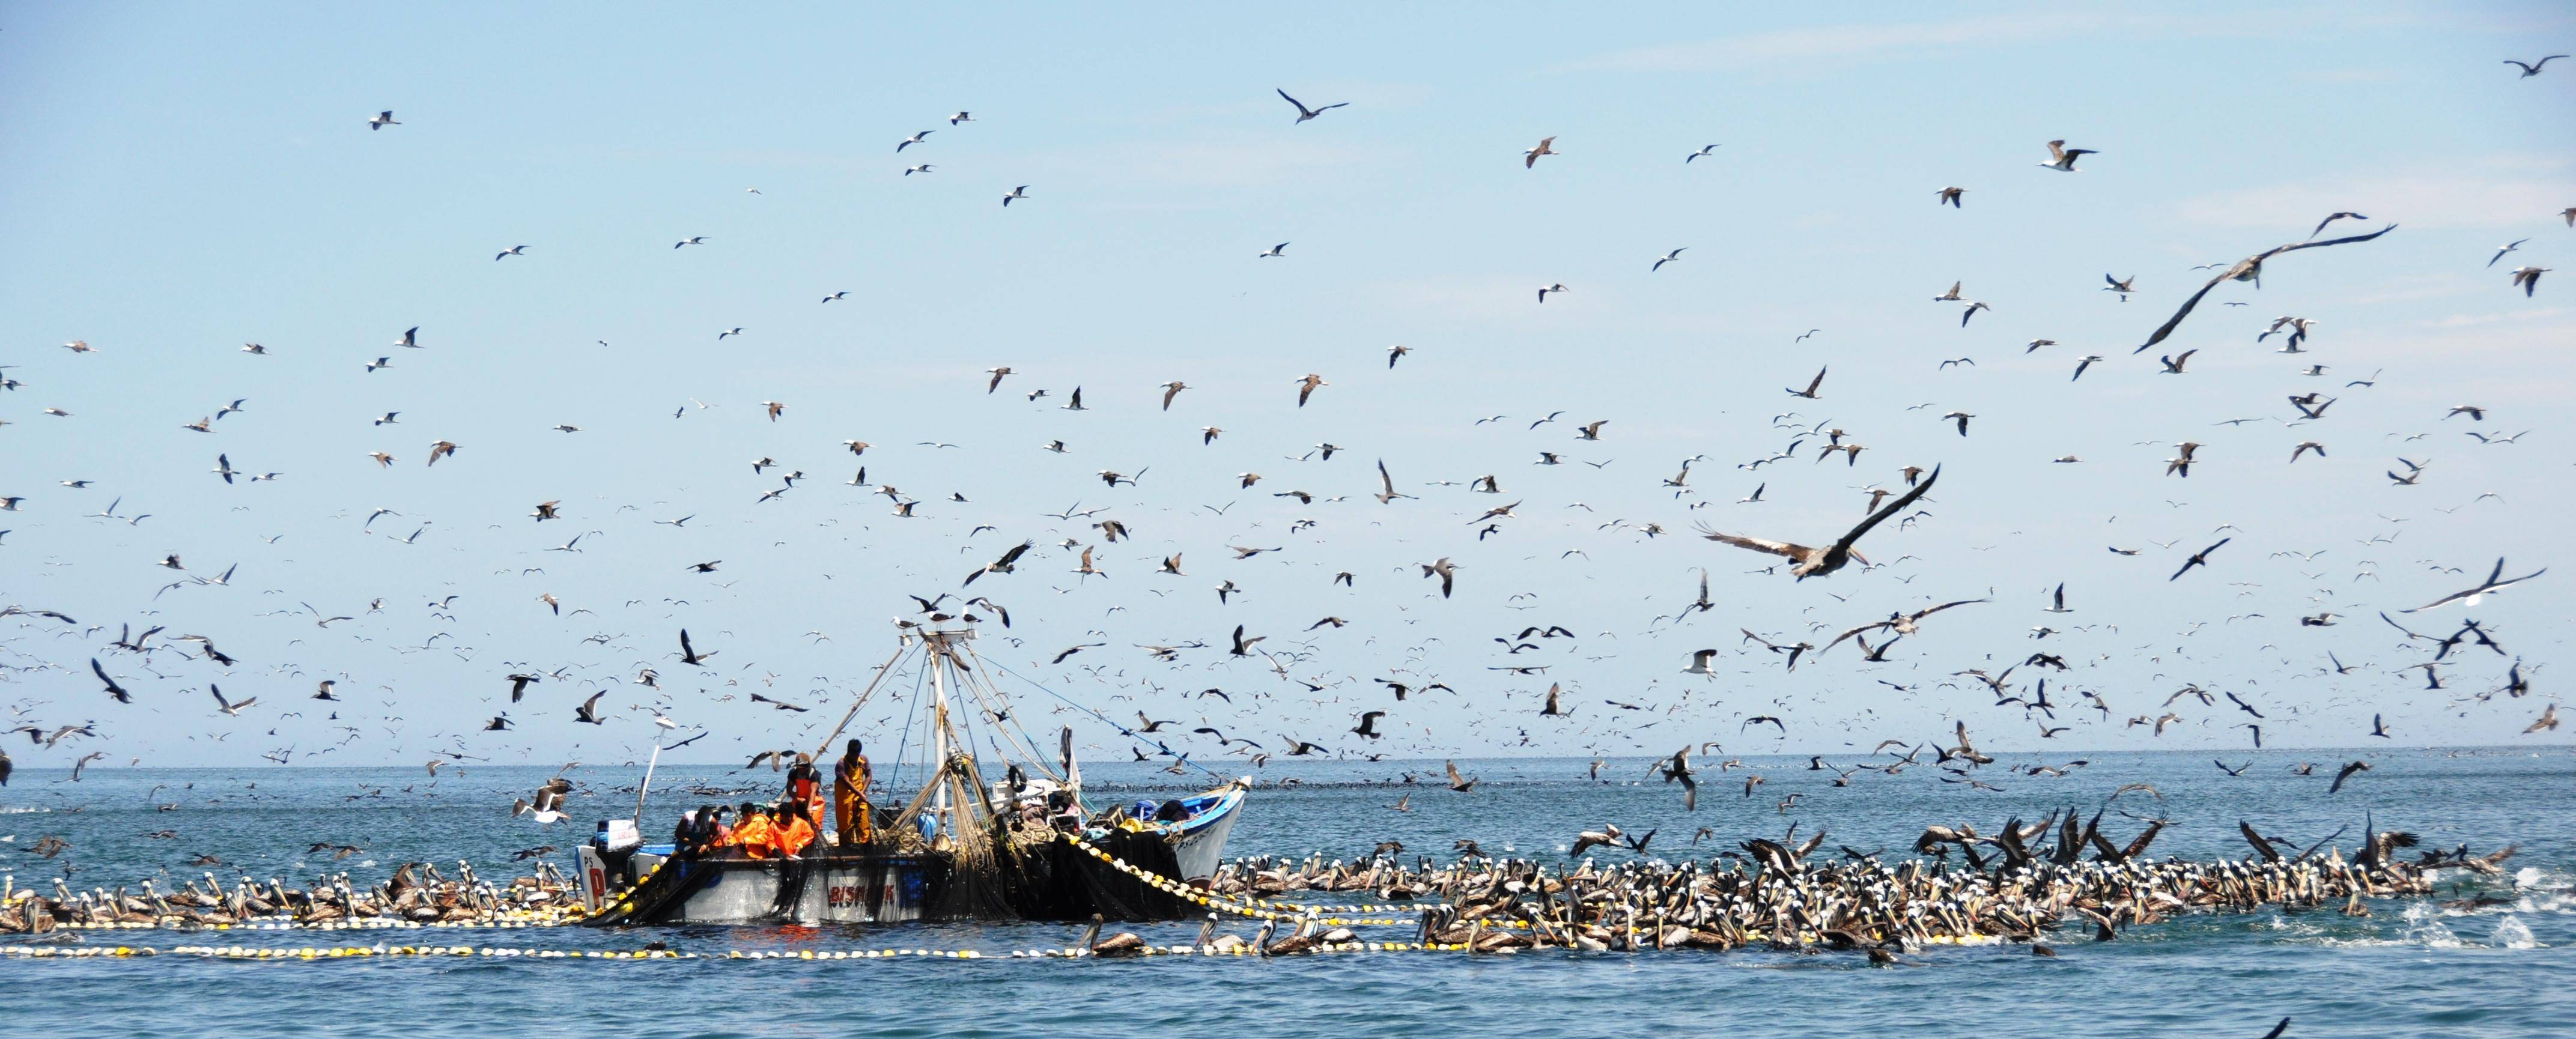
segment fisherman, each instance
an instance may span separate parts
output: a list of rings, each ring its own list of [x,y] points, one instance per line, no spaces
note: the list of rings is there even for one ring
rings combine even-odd
[[[835,819],[838,841],[844,848],[873,843],[874,835],[871,813],[867,792],[872,779],[871,767],[858,738],[847,740],[846,750],[836,769],[834,800]]]
[[[757,859],[769,858],[775,854],[773,824],[767,813],[758,806],[747,803],[741,807],[740,820],[733,830],[732,843],[743,851],[746,857]]]
[[[718,806],[712,809],[712,815],[704,819],[705,831],[701,846],[702,852],[711,852],[733,845],[733,825],[729,820],[732,810],[725,806]]]
[[[713,805],[704,805],[696,811],[692,825],[686,836],[686,844],[692,856],[701,856],[720,847],[726,828],[721,819],[723,808]]]
[[[786,857],[795,858],[816,839],[817,831],[805,812],[792,805],[781,805],[776,810],[777,822],[774,828],[773,843],[779,853]]]
[[[673,832],[672,843],[675,856],[684,857],[694,857],[696,845],[696,838],[699,832],[699,815],[696,809],[682,812]]]
[[[800,753],[788,771],[786,795],[782,804],[785,809],[806,819],[809,827],[819,826],[823,807],[819,787],[819,774],[813,765],[811,755]]]

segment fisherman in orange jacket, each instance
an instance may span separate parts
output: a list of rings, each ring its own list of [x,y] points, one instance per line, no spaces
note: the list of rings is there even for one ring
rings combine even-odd
[[[819,775],[813,764],[811,756],[800,753],[788,772],[786,796],[782,807],[805,818],[810,825],[818,826],[823,816],[823,799],[820,792]]]
[[[797,856],[816,839],[816,829],[802,812],[791,806],[783,806],[777,811],[780,821],[773,828],[773,842],[778,851],[789,858]]]
[[[767,812],[756,806],[745,806],[742,817],[733,830],[733,842],[751,859],[763,859],[774,857],[777,852],[774,844],[776,831]]]

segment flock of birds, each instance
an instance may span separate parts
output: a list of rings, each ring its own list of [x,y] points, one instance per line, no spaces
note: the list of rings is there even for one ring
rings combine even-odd
[[[2014,725],[2051,742],[2079,725],[2165,734],[2178,723],[2243,730],[2246,746],[2262,747],[2266,728],[2322,706],[2269,699],[2246,687],[2162,677],[2199,663],[2164,636],[2121,646],[2114,624],[2054,626],[2079,609],[2101,609],[2119,590],[2044,585],[2024,598],[1994,592],[1919,601],[1882,583],[1852,590],[1881,601],[1853,618],[1785,617],[1767,609],[1759,583],[1738,581],[1737,602],[1712,598],[1711,569],[1756,561],[1729,549],[1779,557],[1749,573],[1800,582],[1878,570],[1911,585],[1904,564],[1917,558],[1888,544],[1900,535],[1922,553],[1955,552],[1932,532],[1942,473],[1941,443],[1971,436],[1976,415],[1959,408],[1940,415],[1937,430],[1899,431],[1879,415],[1874,446],[1855,429],[1790,411],[1749,432],[1775,443],[1732,461],[1751,493],[1730,500],[1703,494],[1698,471],[1730,461],[1697,454],[1647,488],[1693,518],[1705,552],[1656,519],[1599,522],[1598,536],[1658,546],[1672,561],[1660,572],[1609,575],[1665,601],[1649,618],[1556,617],[1520,575],[1468,554],[1489,539],[1508,539],[1544,507],[1551,516],[1593,508],[1577,500],[1547,500],[1504,489],[1529,479],[1521,474],[1444,471],[1441,460],[1338,445],[1365,441],[1367,429],[1337,431],[1289,460],[1295,476],[1266,475],[1249,462],[1220,487],[1173,484],[1155,464],[1108,467],[1064,479],[1117,502],[1035,516],[982,516],[972,509],[973,471],[946,461],[956,444],[930,439],[890,453],[863,439],[805,433],[792,401],[760,400],[747,420],[782,437],[778,450],[750,462],[760,506],[806,492],[809,476],[790,457],[820,468],[826,456],[855,471],[839,509],[848,515],[869,497],[883,496],[879,523],[936,525],[981,562],[951,585],[917,560],[869,560],[873,585],[918,587],[895,619],[899,626],[975,623],[1019,652],[987,654],[1065,685],[1099,690],[1088,705],[1051,707],[1088,731],[1094,747],[1183,768],[1234,759],[1255,769],[1284,758],[1378,759],[1576,745],[1596,754],[1648,754],[1697,807],[1696,755],[1832,738],[1835,725],[1857,754],[1838,770],[1843,785],[1862,772],[1892,776],[1925,761],[1962,788],[1992,790],[2003,777],[1981,771],[1996,760],[1970,742],[1970,726]],[[635,599],[576,603],[544,586],[545,568],[492,559],[498,578],[457,594],[410,588],[324,610],[270,581],[260,564],[201,567],[170,551],[153,560],[78,559],[101,582],[126,580],[106,573],[177,575],[146,596],[140,581],[126,615],[101,619],[34,599],[39,586],[23,581],[0,593],[0,681],[19,690],[7,733],[31,738],[17,749],[64,768],[62,783],[78,783],[133,712],[204,712],[209,742],[265,731],[259,755],[280,764],[314,761],[353,745],[373,759],[400,752],[425,754],[432,782],[440,767],[509,757],[519,725],[618,727],[624,753],[634,756],[669,732],[726,735],[775,767],[786,755],[768,748],[808,741],[839,713],[834,704],[867,676],[845,672],[817,675],[801,687],[780,670],[834,666],[815,661],[750,660],[730,637],[703,649],[682,625],[732,582],[726,557],[671,556],[660,573],[630,575]],[[2532,698],[2538,666],[2512,650],[2503,630],[2460,612],[2547,572],[2514,573],[2501,558],[2465,573],[2457,560],[2424,559],[2422,570],[2458,574],[2456,591],[2361,622],[2386,629],[2386,651],[2350,665],[2325,648],[2272,647],[2310,674],[2332,680],[2367,672],[2378,688],[2340,693],[2346,705],[2393,696],[2392,680],[2441,697],[2444,711]],[[30,574],[30,560],[54,551],[43,539],[66,524],[118,525],[148,533],[174,521],[170,513],[201,501],[213,508],[261,508],[239,494],[254,484],[297,477],[233,462],[223,434],[276,408],[218,392],[229,403],[179,427],[163,450],[203,454],[211,464],[204,486],[179,492],[61,473],[60,492],[0,487],[0,518],[42,515],[48,528],[0,535],[10,573]],[[2372,218],[2349,211],[2327,214],[2306,237],[2205,266],[2213,272],[2128,354],[2168,349],[2149,372],[2188,378],[2191,358],[2210,346],[2165,346],[2188,328],[2205,345],[2233,336],[2226,319],[2199,312],[2205,302],[2258,289],[2267,268],[2317,259],[2310,250],[2372,247],[2397,230],[2395,222],[2348,236],[2324,237],[2339,221],[2362,227]],[[1759,699],[1766,674],[1801,668],[1849,668],[1853,682],[1873,681],[1900,696],[1968,697],[1946,710],[1957,719],[1954,735],[1927,740],[1891,733],[1862,733],[1869,716],[1810,717],[1788,698]],[[1059,399],[1065,433],[1040,447],[1067,456],[1084,412],[1107,411],[1130,423],[1160,418],[1195,389],[1183,379],[1107,393],[1080,385],[1029,385],[1036,375],[1004,362],[950,388],[961,410],[1011,389],[1033,408]],[[1871,478],[1857,524],[1784,535],[1756,517],[1775,468]],[[570,492],[534,504],[516,523],[564,522],[570,536],[531,545],[574,567],[599,538],[665,529],[686,533],[697,512],[661,502],[621,504],[608,516],[588,509]],[[1621,416],[1577,421],[1560,411],[1527,423],[1499,414],[1474,423],[1532,443],[1537,473],[1561,466],[1595,481],[1623,481],[1607,460],[1585,456],[1637,419]],[[419,453],[377,440],[334,479],[353,481],[399,467],[445,478],[498,446],[496,432],[417,439]],[[1457,549],[1429,548],[1403,572],[1356,570],[1328,561],[1336,541],[1367,538],[1383,518],[1399,516],[1412,524],[1448,526]],[[32,480],[45,467],[45,436],[79,437],[77,415],[49,406],[30,417],[16,405],[48,388],[0,365],[0,425],[47,426],[19,431],[8,480]],[[1708,642],[1674,653],[1670,679],[1605,696],[1583,693],[1583,668],[1622,654],[1620,639]],[[2007,652],[1939,642],[1940,615],[1968,609],[2030,611],[2043,622]],[[483,689],[441,693],[436,706],[405,699],[400,682],[404,655],[450,653],[489,673]],[[2167,585],[2213,581],[2212,594],[2250,595],[2249,589],[2213,587],[2248,549],[2232,523],[2209,532],[2207,546],[2169,555]],[[2286,394],[2292,415],[2276,419],[2299,436],[2288,464],[2346,449],[2344,436],[2331,438],[2333,390]],[[490,516],[414,516],[378,507],[341,513],[331,522],[406,546],[448,526],[494,521]],[[1131,596],[1195,597],[1198,630],[1109,632]],[[412,357],[437,357],[433,322],[404,329],[363,371],[396,396]],[[1444,602],[1485,597],[1531,616],[1508,630],[1468,634],[1437,618]],[[2281,641],[2344,624],[2355,590],[2323,585],[2300,595],[2315,609],[2282,626]],[[1295,415],[1335,389],[1329,363],[1281,368],[1275,406]],[[1248,596],[1332,602],[1301,628],[1223,616]],[[264,617],[296,621],[301,636],[265,659],[245,659],[223,650]],[[936,175],[934,133],[962,133],[974,115],[958,110],[942,129],[915,131],[892,147],[908,164],[900,176]],[[1464,733],[1439,734],[1408,714],[1431,696],[1474,705]],[[2251,338],[2259,344],[2280,336],[2282,355],[2307,355],[2318,318],[2281,316]],[[1343,379],[1406,380],[1422,361],[1408,361],[1420,348],[1396,345]],[[1444,672],[1430,662],[1433,648],[1462,642],[1491,643],[1490,661],[1473,673]],[[2052,139],[2040,168],[2073,175],[2114,156]],[[1814,408],[1835,396],[1831,364],[1819,364],[1811,379],[1783,388],[1789,406]],[[115,346],[75,339],[63,345],[72,362],[46,365],[45,380],[80,380],[80,364]],[[1521,151],[1525,171],[1537,178],[1573,159],[1549,135]],[[1260,499],[1302,512],[1283,526],[1227,518],[1235,504]],[[1299,133],[1328,133],[1345,101],[1313,106],[1280,89],[1298,124],[1326,120]],[[2184,487],[2209,445],[2186,439],[2176,443],[2162,473]],[[1174,450],[1226,452],[1225,430],[1213,422],[1173,434]],[[2555,703],[2492,728],[2498,738],[2557,729]],[[1077,593],[1114,602],[1088,623],[1066,618],[1069,609],[1031,602]],[[403,409],[388,409],[368,424],[333,434],[379,439],[408,425]],[[2425,486],[2430,462],[2400,457],[2387,471],[2388,487]],[[1963,279],[1932,299],[1961,306],[1959,328],[1995,308],[1963,293]],[[2101,289],[2123,302],[2161,290],[2155,283],[2104,274]],[[651,421],[715,421],[719,405],[692,398]],[[485,647],[456,633],[473,622],[513,629],[484,635],[513,659],[475,660]],[[2530,298],[2550,268],[2529,264],[2511,269],[2508,287]],[[244,365],[303,363],[253,341],[241,347]],[[1933,201],[1966,217],[1967,186],[1940,187]],[[671,251],[718,251],[719,236],[692,234],[675,240]],[[492,262],[539,262],[539,247],[511,243]],[[1027,183],[1001,193],[1001,206],[1045,204]],[[843,654],[821,628],[807,632],[816,658]],[[521,810],[558,818],[566,788]],[[1078,638],[1043,644],[1024,632],[1083,627]],[[2491,409],[2469,402],[2430,422],[2464,416],[2482,424]],[[1739,635],[1705,630],[1722,607],[1738,618]],[[2072,360],[2072,381],[2111,360],[2089,353]],[[2345,733],[2358,742],[2397,737],[2375,714],[2371,731]],[[2075,766],[2014,766],[2025,779],[2059,776]],[[532,625],[557,620],[599,628],[585,637]],[[386,110],[365,122],[372,134],[406,126]],[[1677,247],[1651,259],[1648,274],[1687,260]],[[2337,790],[2368,764],[2356,760],[2329,774]],[[1281,240],[1254,257],[1291,263],[1290,242]],[[2320,549],[2276,543],[2274,553],[2313,561]],[[2483,445],[2511,445],[2522,435],[2470,431]],[[585,427],[566,422],[548,426],[542,436],[587,436]],[[1535,291],[1538,306],[1574,288],[1552,281]],[[2299,380],[2321,379],[2327,367],[2301,357]],[[1723,154],[1711,143],[1681,156],[1684,165]],[[2485,266],[2521,251],[2537,234],[2501,247]],[[1452,790],[1475,786],[1452,763],[1447,770]],[[2532,219],[2556,218],[2576,229],[2576,207]],[[2058,339],[2028,342],[2024,356],[2058,347]],[[662,595],[675,577],[703,590]],[[297,605],[253,611],[254,596]],[[713,337],[718,344],[749,334],[729,325]],[[1380,643],[1403,646],[1400,658],[1384,664]],[[2340,392],[2370,389],[2375,378],[2346,382]],[[2522,67],[2525,77],[2537,75],[2554,56]],[[2111,545],[2117,556],[2141,556],[2142,547]],[[0,783],[7,783],[12,759],[0,752]],[[1211,548],[1200,536],[1231,524]],[[886,470],[911,465],[899,487]],[[628,511],[647,514],[651,527],[624,519]],[[1740,708],[1717,702],[1720,691],[1734,693]],[[849,298],[838,291],[821,296],[824,306]],[[1856,752],[1868,737],[1883,737],[1872,751]],[[517,588],[502,602],[487,588]],[[90,494],[112,499],[90,513]],[[1590,556],[1578,545],[1556,559]],[[2378,576],[2372,559],[2355,579]],[[934,491],[920,485],[944,479],[956,482]],[[1001,721],[1001,709],[987,706],[986,721]],[[1569,483],[1559,480],[1546,494],[1563,495]],[[1761,777],[1743,783],[1749,798]],[[1941,365],[1973,367],[1964,357]]]

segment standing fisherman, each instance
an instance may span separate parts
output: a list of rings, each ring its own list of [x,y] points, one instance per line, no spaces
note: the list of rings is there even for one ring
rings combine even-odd
[[[818,773],[813,764],[811,756],[800,753],[788,773],[784,807],[806,819],[810,825],[819,827],[823,814],[823,804]]]
[[[874,835],[867,790],[872,779],[871,766],[862,751],[862,742],[854,738],[847,741],[845,754],[836,767],[834,813],[839,842],[844,848],[873,843]]]

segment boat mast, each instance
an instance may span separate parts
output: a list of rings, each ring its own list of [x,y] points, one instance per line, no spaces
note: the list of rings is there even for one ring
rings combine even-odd
[[[941,834],[954,836],[954,825],[945,770],[948,759],[948,708],[946,674],[951,663],[947,642],[948,632],[929,632],[930,649],[934,657],[931,673],[934,696],[932,716],[933,740],[932,774],[935,787],[933,807],[934,817],[938,820]]]

